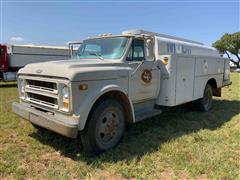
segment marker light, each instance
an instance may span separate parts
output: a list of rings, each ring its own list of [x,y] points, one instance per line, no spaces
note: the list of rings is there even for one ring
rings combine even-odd
[[[164,57],[163,60],[163,64],[167,65],[168,63],[168,57]]]
[[[80,84],[79,86],[79,90],[87,90],[88,89],[88,85],[86,84]]]

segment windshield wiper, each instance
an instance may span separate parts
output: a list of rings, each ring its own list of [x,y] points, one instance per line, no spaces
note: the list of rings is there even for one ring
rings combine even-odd
[[[88,55],[93,55],[97,57],[102,60],[104,60],[104,58],[96,53],[91,53]]]

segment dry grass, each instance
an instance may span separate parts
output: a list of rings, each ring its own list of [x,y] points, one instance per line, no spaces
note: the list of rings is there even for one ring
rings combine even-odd
[[[161,115],[130,126],[125,135],[122,143],[116,148],[98,157],[91,157],[83,153],[81,147],[80,139],[73,140],[66,138],[49,131],[45,130],[39,132],[29,123],[14,115],[11,111],[11,102],[18,100],[16,87],[0,88],[0,179],[77,179],[121,179],[125,178],[138,179],[236,179],[240,179],[239,171],[240,167],[240,93],[240,74],[233,73],[232,76],[233,85],[223,89],[223,98],[215,98],[213,110],[208,113],[194,112],[183,106],[167,110]]]

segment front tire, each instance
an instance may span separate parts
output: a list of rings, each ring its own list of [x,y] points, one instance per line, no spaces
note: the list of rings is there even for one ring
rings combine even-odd
[[[125,128],[124,114],[124,110],[122,106],[118,101],[110,99],[108,99],[101,102],[94,108],[89,117],[85,128],[81,134],[81,139],[83,146],[84,150],[90,153],[99,154],[112,148],[116,146],[120,141],[123,135]]]
[[[197,101],[198,109],[201,111],[205,112],[209,111],[212,107],[213,99],[212,100],[213,94],[213,93],[211,85],[207,84],[205,88],[203,98],[202,98]]]

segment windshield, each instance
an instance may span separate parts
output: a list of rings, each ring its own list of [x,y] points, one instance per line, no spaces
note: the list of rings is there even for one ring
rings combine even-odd
[[[83,41],[83,43],[79,48],[76,54],[76,58],[81,59],[96,59],[96,58],[104,60],[105,59],[117,59],[121,58],[123,54],[128,41],[128,38],[126,37],[110,37],[112,38],[107,38],[91,39]]]

